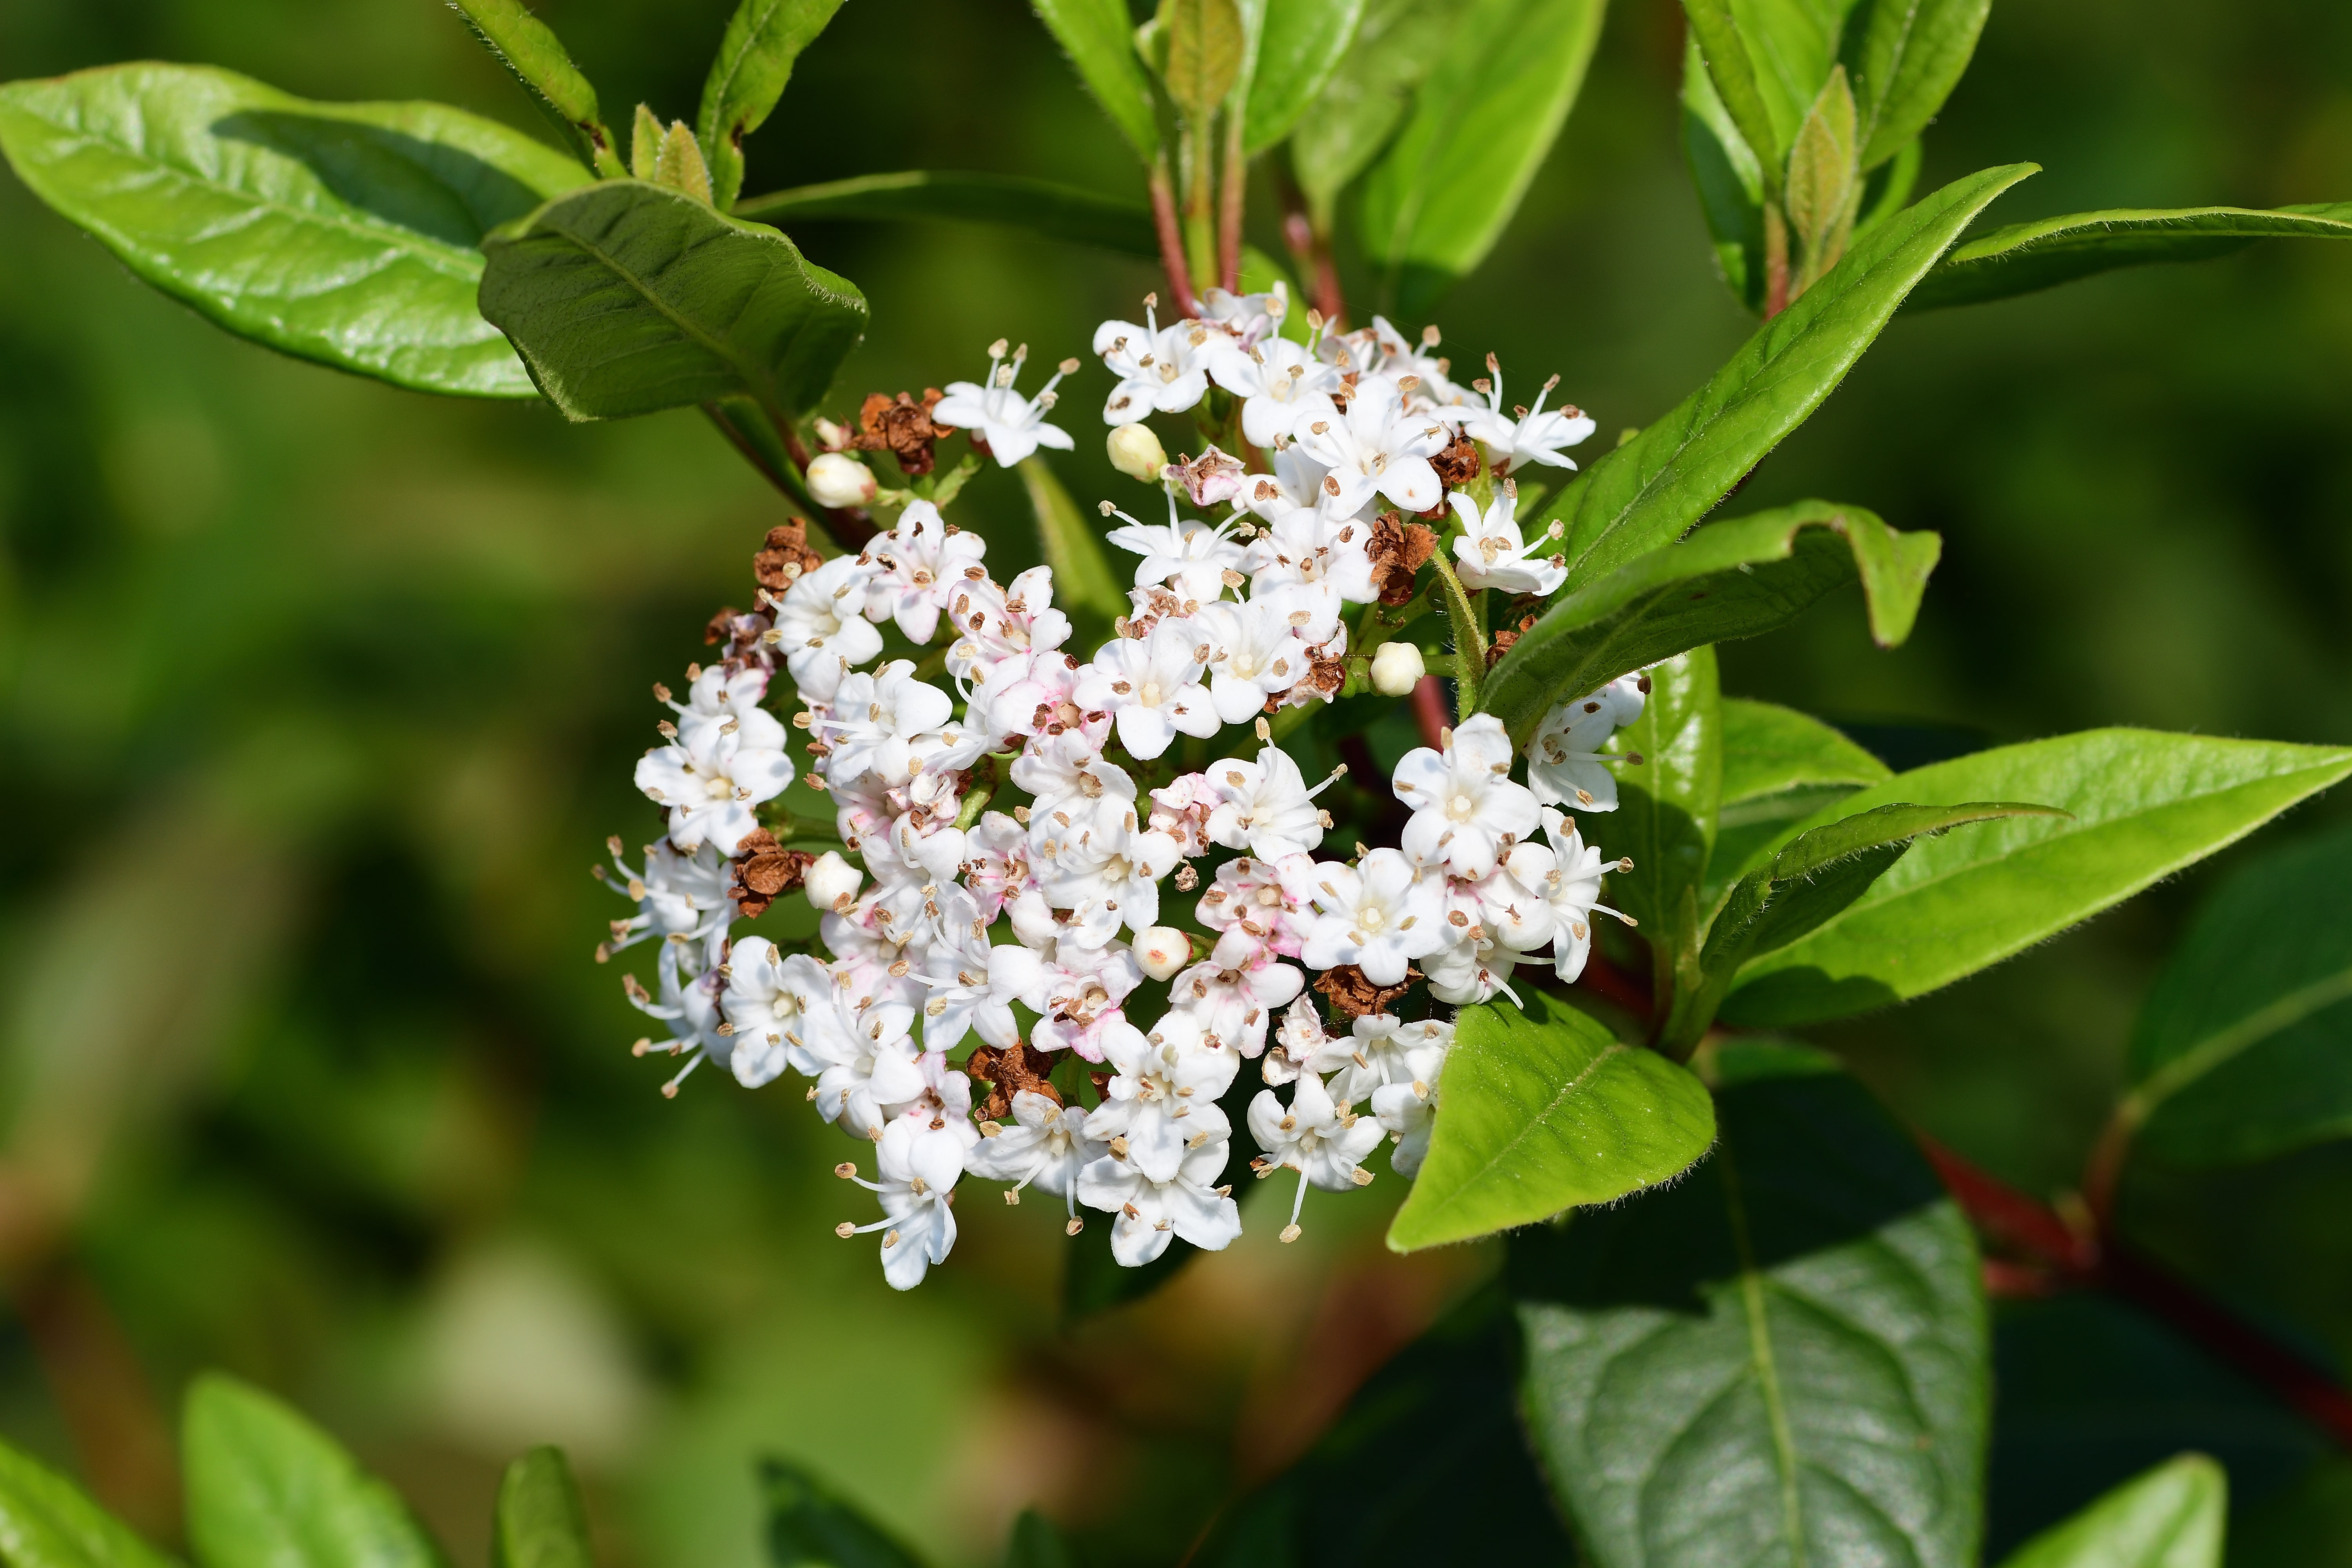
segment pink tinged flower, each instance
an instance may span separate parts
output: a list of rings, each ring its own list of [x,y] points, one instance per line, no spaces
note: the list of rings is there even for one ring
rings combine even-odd
[[[1268,744],[1253,763],[1227,759],[1213,764],[1204,774],[1216,804],[1208,817],[1209,837],[1229,848],[1245,849],[1261,861],[1276,861],[1318,847],[1329,819],[1312,801],[1345,773],[1343,768],[1309,788],[1294,760],[1285,752]]]
[[[1202,773],[1181,774],[1165,785],[1150,791],[1149,828],[1166,835],[1176,843],[1180,856],[1188,859],[1206,854],[1212,846],[1205,826],[1214,798]]]
[[[1179,485],[1197,507],[1208,508],[1220,505],[1240,493],[1247,475],[1244,464],[1211,445],[1197,458],[1164,466],[1160,478]]]
[[[1453,491],[1448,499],[1465,531],[1452,542],[1463,584],[1473,590],[1492,588],[1507,594],[1549,596],[1563,584],[1567,575],[1564,553],[1542,554],[1538,552],[1555,542],[1562,525],[1556,521],[1531,544],[1524,540],[1515,517],[1516,484],[1506,479],[1483,515],[1465,491]]]
[[[1341,371],[1315,358],[1300,344],[1279,337],[1250,346],[1235,344],[1224,347],[1212,358],[1208,370],[1218,384],[1243,399],[1243,434],[1257,447],[1271,449],[1281,440],[1294,436],[1297,412],[1318,395],[1327,399],[1342,387]]]
[[[1252,1135],[1264,1153],[1251,1167],[1261,1180],[1283,1168],[1297,1172],[1300,1177],[1288,1223],[1279,1237],[1286,1243],[1301,1234],[1298,1220],[1307,1185],[1340,1192],[1369,1184],[1373,1175],[1360,1165],[1384,1137],[1381,1124],[1370,1116],[1357,1116],[1346,1103],[1336,1103],[1321,1080],[1310,1072],[1297,1077],[1288,1106],[1283,1105],[1273,1089],[1262,1090],[1253,1100],[1246,1118]]]
[[[858,1006],[887,1001],[906,1005],[910,1012],[920,998],[920,986],[910,977],[927,952],[930,933],[921,910],[926,899],[918,884],[904,882],[895,885],[878,884],[846,912],[830,912],[820,917],[820,938],[835,959],[830,970],[835,985]]]
[[[1239,296],[1216,286],[1206,290],[1202,306],[1202,319],[1223,329],[1233,341],[1246,348],[1270,337],[1279,329],[1290,308],[1287,284],[1278,279],[1271,290]]]
[[[1180,973],[1171,984],[1171,1007],[1189,1013],[1206,1034],[1236,1049],[1243,1057],[1257,1058],[1264,1050],[1275,1011],[1299,996],[1305,979],[1297,968],[1276,962],[1270,953],[1261,952],[1234,964],[1213,958]]]
[[[929,733],[942,731],[953,717],[953,702],[947,693],[915,679],[913,662],[902,659],[887,662],[873,674],[854,673],[845,678],[831,705],[831,715],[819,725],[832,752],[824,766],[829,781],[845,781],[869,770],[891,784],[910,778],[923,752],[916,743]]]
[[[985,384],[952,381],[932,412],[935,422],[966,429],[992,454],[1001,468],[1012,468],[1043,446],[1064,450],[1071,449],[1074,441],[1066,430],[1043,423],[1045,413],[1055,405],[1059,379],[1078,368],[1076,360],[1066,360],[1034,398],[1023,398],[1013,387],[1028,352],[1025,343],[1013,352],[1010,364],[1004,363],[1006,343],[1002,338],[991,346],[991,366]]]
[[[1081,669],[1075,692],[1081,708],[1110,712],[1120,741],[1134,758],[1147,762],[1163,754],[1179,732],[1206,738],[1221,727],[1209,690],[1201,682],[1210,649],[1200,633],[1186,623],[1163,621],[1140,638],[1118,638],[1099,650],[1091,665]]]
[[[1396,796],[1413,810],[1400,840],[1405,855],[1420,865],[1444,865],[1454,874],[1474,880],[1491,873],[1504,843],[1531,837],[1538,822],[1538,801],[1527,788],[1509,781],[1514,752],[1500,721],[1490,714],[1477,714],[1450,733],[1444,752],[1418,747],[1401,759],[1392,779]]]
[[[1377,986],[1403,984],[1411,963],[1446,945],[1441,891],[1433,882],[1422,878],[1413,863],[1396,851],[1383,848],[1366,852],[1359,868],[1328,861],[1314,865],[1307,890],[1316,912],[1308,922],[1301,956],[1309,969],[1323,970],[1353,963]]]
[[[1181,858],[1176,840],[1142,824],[1134,803],[1108,795],[1092,803],[1069,802],[1032,816],[1032,864],[1049,906],[1072,912],[1062,940],[1100,948],[1123,928],[1138,931],[1159,922],[1159,883],[1172,873]]]
[[[676,743],[648,751],[635,766],[635,783],[642,792],[668,810],[668,837],[680,849],[692,852],[707,842],[731,857],[743,837],[758,826],[755,806],[781,794],[795,777],[793,763],[783,750],[783,731],[772,715],[754,710],[758,722],[740,721],[698,726],[691,735],[681,729]]]
[[[1429,460],[1449,444],[1450,435],[1436,418],[1403,409],[1396,385],[1383,379],[1360,382],[1344,415],[1327,397],[1309,401],[1298,413],[1294,437],[1308,456],[1329,469],[1321,482],[1318,504],[1327,518],[1354,518],[1377,494],[1408,513],[1424,512],[1439,505],[1444,489]]]
[[[1261,1076],[1267,1084],[1278,1086],[1295,1080],[1302,1070],[1311,1070],[1310,1066],[1330,1043],[1312,1000],[1303,996],[1291,1005],[1273,1036],[1272,1042],[1261,1064]]]
[[[1210,1142],[1188,1152],[1171,1181],[1154,1181],[1133,1164],[1108,1153],[1087,1164],[1079,1173],[1079,1202],[1112,1214],[1111,1247],[1115,1260],[1124,1267],[1139,1267],[1159,1258],[1177,1237],[1204,1250],[1220,1251],[1240,1237],[1241,1222],[1228,1185],[1212,1185],[1222,1175],[1229,1157],[1229,1142]]]
[[[821,997],[831,992],[831,976],[816,960],[806,954],[783,955],[768,939],[753,936],[733,944],[720,1003],[732,1043],[731,1066],[740,1082],[754,1088],[777,1079],[787,1067],[813,1076],[824,1065],[801,1043],[802,996]]]
[[[1103,1033],[1105,1060],[1115,1069],[1101,1103],[1086,1120],[1086,1134],[1108,1143],[1110,1158],[1130,1163],[1148,1179],[1160,1182],[1172,1180],[1188,1152],[1229,1139],[1232,1126],[1216,1101],[1234,1079],[1240,1058],[1234,1048],[1202,1032],[1197,1021],[1179,1010],[1165,1016],[1148,1036],[1122,1020]]]
[[[930,642],[952,592],[965,583],[967,572],[984,579],[985,542],[979,535],[947,525],[931,501],[909,501],[895,530],[872,541],[859,557],[881,568],[866,584],[864,613],[869,621],[895,620],[900,632],[918,646]]]
[[[797,578],[781,599],[771,598],[776,624],[769,636],[804,701],[829,702],[845,673],[878,655],[883,646],[881,633],[863,617],[866,583],[879,569],[875,563],[855,557],[838,556]]]
[[[1635,760],[1602,750],[1617,731],[1639,719],[1645,703],[1648,678],[1636,672],[1576,700],[1551,709],[1538,724],[1529,748],[1528,784],[1539,801],[1591,811],[1614,810],[1619,803],[1618,784],[1612,766]]]
[[[1230,526],[1176,517],[1171,497],[1169,520],[1164,525],[1142,523],[1123,511],[1112,511],[1126,523],[1105,535],[1108,542],[1143,557],[1134,573],[1134,584],[1139,588],[1167,584],[1182,599],[1204,605],[1219,600],[1228,584],[1226,574],[1234,572],[1236,583],[1245,551],[1233,537]]]
[[[867,1182],[842,1169],[853,1180],[877,1193],[885,1217],[864,1226],[843,1222],[835,1233],[845,1237],[882,1230],[880,1253],[887,1281],[895,1289],[907,1291],[919,1284],[931,1265],[946,1261],[957,1237],[950,1195],[961,1172],[961,1151],[947,1141],[925,1138],[919,1124],[901,1120],[879,1133],[877,1147],[877,1182]]]
[[[1488,407],[1472,414],[1463,424],[1463,431],[1486,447],[1497,474],[1536,463],[1574,470],[1577,466],[1560,449],[1580,444],[1593,433],[1596,422],[1570,405],[1548,413],[1541,405],[1559,384],[1557,374],[1544,384],[1533,410],[1516,405],[1507,416],[1504,413],[1502,382],[1497,360],[1490,353],[1486,361],[1489,374],[1472,384],[1476,391],[1486,396]]]
[[[1301,605],[1297,610],[1280,590],[1264,600],[1205,605],[1191,620],[1207,639],[1212,653],[1208,663],[1209,689],[1219,718],[1225,723],[1241,723],[1262,710],[1268,699],[1287,691],[1310,672],[1311,661],[1301,630],[1315,629],[1319,605]]]
[[[1050,567],[1037,566],[1017,575],[1008,588],[1002,588],[969,565],[949,589],[947,602],[952,638],[948,654],[948,670],[961,680],[982,680],[1006,661],[1020,660],[1024,674],[1031,660],[1051,654],[1066,641],[1072,628],[1065,614],[1052,605],[1053,581]]]
[[[1207,365],[1211,349],[1230,341],[1223,331],[1198,321],[1181,321],[1161,329],[1156,321],[1156,299],[1147,296],[1147,322],[1142,326],[1118,321],[1103,321],[1093,338],[1093,351],[1118,380],[1105,405],[1105,423],[1113,426],[1135,424],[1155,412],[1181,412],[1196,405],[1207,389]]]
[[[993,924],[1005,903],[1035,886],[1029,868],[1027,829],[1007,814],[985,811],[965,841],[967,858],[962,873],[964,885],[973,898],[980,918]]]
[[[1034,1183],[1042,1192],[1065,1198],[1067,1211],[1075,1222],[1079,1173],[1086,1164],[1107,1154],[1103,1142],[1087,1137],[1083,1129],[1087,1113],[1080,1108],[1065,1106],[1034,1090],[1024,1090],[1012,1097],[1013,1125],[982,1122],[982,1141],[967,1154],[966,1166],[974,1175],[1014,1184],[1006,1195],[1009,1204]]]
[[[1244,857],[1220,866],[1211,887],[1203,892],[1195,910],[1201,923],[1220,933],[1215,953],[1232,967],[1244,953],[1259,949],[1284,956],[1297,957],[1304,939],[1301,914],[1306,897],[1298,889],[1310,884],[1316,867],[1304,853],[1279,866]]]
[[[1041,1016],[1032,1034],[1032,1044],[1044,1050],[1070,1049],[1087,1060],[1103,1060],[1102,1034],[1113,1025],[1123,1023],[1118,1005],[1140,984],[1144,976],[1129,949],[1118,942],[1089,949],[1073,942],[1050,941],[1045,947],[1002,945],[992,947],[989,957],[992,986],[1015,998]]]

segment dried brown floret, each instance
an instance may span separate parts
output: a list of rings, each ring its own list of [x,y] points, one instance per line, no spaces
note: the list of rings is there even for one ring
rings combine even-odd
[[[1336,1014],[1346,1019],[1390,1012],[1391,1005],[1403,995],[1412,981],[1421,977],[1419,970],[1408,968],[1405,983],[1391,986],[1379,986],[1370,982],[1359,966],[1346,963],[1325,972],[1316,980],[1314,988],[1328,998]]]
[[[851,438],[849,446],[864,451],[889,450],[905,474],[914,478],[931,473],[935,465],[934,444],[940,437],[952,434],[955,427],[936,423],[932,410],[945,395],[938,388],[928,388],[919,403],[904,391],[893,396],[880,393],[870,394],[861,406],[859,416],[860,434]]]
[[[742,839],[731,864],[730,896],[738,904],[743,918],[755,918],[763,913],[776,898],[803,885],[808,868],[817,857],[808,852],[782,847],[767,829],[756,829]]]

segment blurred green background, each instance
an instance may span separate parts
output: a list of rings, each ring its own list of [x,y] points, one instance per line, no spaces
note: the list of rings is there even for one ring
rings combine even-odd
[[[1024,1502],[1125,1545],[1120,1560],[1173,1562],[1220,1498],[1297,1452],[1365,1371],[1487,1266],[1476,1250],[1406,1262],[1378,1247],[1391,1193],[1311,1205],[1307,1245],[1276,1247],[1271,1223],[1143,1308],[1058,1332],[1051,1215],[967,1203],[965,1244],[921,1292],[898,1297],[832,1223],[862,1208],[826,1173],[840,1146],[787,1089],[751,1095],[706,1073],[665,1103],[617,983],[589,953],[619,903],[583,874],[606,835],[656,831],[627,774],[711,607],[747,597],[749,554],[780,507],[694,416],[572,428],[544,407],[435,402],[236,343],[134,282],[97,246],[0,180],[0,1434],[68,1463],[159,1536],[175,1530],[169,1415],[195,1368],[228,1366],[310,1409],[412,1495],[465,1565],[482,1563],[498,1466],[532,1440],[571,1447],[612,1563],[728,1568],[759,1560],[755,1456],[805,1458],[950,1564],[985,1562]],[[2352,253],[2283,243],[2205,267],[2129,272],[2001,306],[1904,320],[1734,505],[1832,495],[1948,541],[1917,636],[1893,655],[1871,649],[1853,604],[1726,655],[1726,686],[1859,724],[1934,724],[1933,734],[1864,731],[1890,748],[1984,743],[2115,722],[2340,743],[2352,726]],[[1927,139],[1928,183],[2012,159],[2048,169],[1996,209],[2000,222],[2088,207],[2352,198],[2352,10],[2328,0],[2001,0],[1969,77]],[[1608,434],[1654,418],[1739,342],[1750,326],[1716,280],[1677,146],[1680,16],[1668,0],[1624,0],[1566,132],[1501,247],[1441,313],[1457,362],[1496,349],[1520,379],[1554,371]],[[2037,1194],[2069,1183],[2115,1092],[2133,1012],[2183,916],[2242,852],[1989,975],[1829,1037],[1914,1122]],[[1132,165],[1019,0],[851,0],[753,145],[747,191],[910,165],[1024,171],[1130,195]],[[2195,1442],[2231,1461],[2245,1531],[2312,1543],[2293,1521],[2336,1486],[2315,1434],[2153,1325],[2094,1300],[2007,1310],[1993,1494],[1998,1544],[2142,1463]],[[430,0],[9,0],[0,7],[0,79],[142,57],[215,62],[320,99],[438,97],[528,127],[531,111],[452,14]],[[971,227],[808,227],[796,237],[868,293],[875,326],[834,400],[974,375],[1000,333],[1058,359],[1157,282],[1144,265]],[[2147,1245],[2321,1357],[2352,1360],[2352,1156],[2337,1149],[2194,1183],[2145,1171],[2125,1193],[2126,1224]],[[636,100],[688,117],[730,0],[545,0],[614,116]],[[1094,367],[1062,405],[1078,499],[1124,493],[1101,458]],[[991,473],[962,505],[1013,564],[1028,553],[1018,484]],[[2311,835],[2352,809],[2332,800],[2271,831]]]

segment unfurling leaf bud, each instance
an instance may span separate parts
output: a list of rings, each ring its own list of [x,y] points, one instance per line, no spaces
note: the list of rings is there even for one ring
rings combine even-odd
[[[863,882],[862,873],[845,860],[837,852],[827,851],[810,865],[805,875],[804,890],[809,902],[820,911],[834,912],[845,910],[855,901]]]
[[[1384,696],[1398,697],[1409,694],[1425,675],[1425,664],[1420,649],[1411,643],[1390,642],[1382,645],[1374,652],[1370,670],[1370,679],[1375,691]]]
[[[1157,435],[1148,426],[1139,423],[1116,427],[1109,433],[1107,445],[1109,460],[1118,470],[1142,482],[1157,483],[1167,462],[1166,453]]]
[[[1139,965],[1147,976],[1154,980],[1169,980],[1189,964],[1192,957],[1191,940],[1183,931],[1166,926],[1151,926],[1137,934],[1132,951]]]
[[[865,505],[873,500],[878,488],[871,471],[863,462],[844,453],[828,451],[811,459],[806,476],[811,497],[820,504],[829,508],[844,508]]]

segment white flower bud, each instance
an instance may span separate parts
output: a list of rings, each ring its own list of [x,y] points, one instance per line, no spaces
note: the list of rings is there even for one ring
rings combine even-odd
[[[831,912],[845,910],[855,901],[863,883],[862,873],[845,860],[838,852],[827,851],[810,865],[805,875],[804,891],[810,904],[821,911]]]
[[[1137,963],[1146,975],[1154,980],[1170,980],[1190,963],[1192,956],[1191,939],[1182,931],[1168,926],[1151,926],[1137,933],[1132,951]]]
[[[824,452],[811,460],[806,476],[810,495],[819,504],[830,508],[859,507],[874,500],[878,486],[870,469],[857,459],[841,452]]]
[[[1126,475],[1147,483],[1157,483],[1167,462],[1165,451],[1158,437],[1146,424],[1137,423],[1114,427],[1109,433],[1107,444],[1108,455],[1113,466]]]
[[[1400,697],[1409,694],[1426,673],[1421,649],[1410,643],[1390,642],[1381,646],[1374,653],[1370,668],[1370,680],[1375,690],[1383,696]]]

